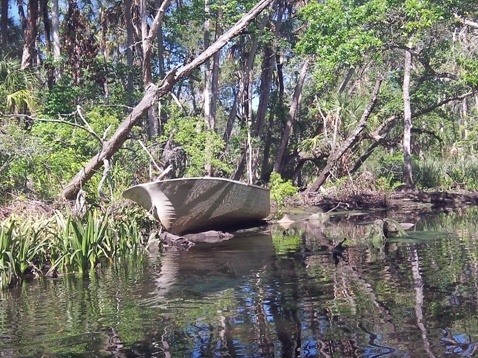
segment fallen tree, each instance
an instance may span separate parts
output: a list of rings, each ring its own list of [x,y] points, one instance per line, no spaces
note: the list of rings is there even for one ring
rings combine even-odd
[[[369,103],[355,129],[347,139],[335,150],[330,155],[325,166],[322,170],[319,176],[313,184],[309,188],[306,192],[316,192],[325,182],[329,176],[331,171],[335,166],[337,162],[344,154],[358,143],[363,137],[366,126],[378,98],[382,82],[381,78],[376,81],[376,84],[372,96]]]
[[[104,142],[101,149],[75,176],[63,189],[61,196],[70,200],[74,199],[82,187],[103,165],[109,161],[112,157],[122,146],[134,126],[138,123],[141,118],[155,102],[158,99],[170,92],[174,85],[183,79],[189,77],[192,71],[210,58],[230,41],[234,37],[240,34],[254,18],[276,0],[261,0],[233,26],[197,57],[188,64],[175,68],[166,75],[159,85],[151,84],[145,89],[145,93],[143,97],[117,129],[110,139]]]

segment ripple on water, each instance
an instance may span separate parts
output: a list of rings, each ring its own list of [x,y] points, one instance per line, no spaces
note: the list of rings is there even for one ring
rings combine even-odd
[[[11,356],[72,355],[94,356],[117,355],[165,356],[167,352],[174,356],[294,356],[299,350],[302,357],[367,355],[406,356],[439,356],[466,351],[478,337],[477,304],[478,262],[473,253],[478,251],[478,240],[464,229],[459,242],[451,237],[430,236],[422,239],[399,238],[386,243],[348,242],[349,248],[345,253],[346,259],[335,264],[329,250],[312,247],[298,235],[292,240],[272,242],[270,237],[245,237],[216,245],[199,245],[188,252],[164,254],[139,265],[135,259],[131,264],[82,279],[73,276],[28,284],[3,296],[0,302],[0,350]]]

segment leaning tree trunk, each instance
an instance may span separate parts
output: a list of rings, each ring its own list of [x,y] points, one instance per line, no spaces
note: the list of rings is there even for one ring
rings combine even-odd
[[[366,125],[376,103],[382,82],[382,78],[376,82],[373,94],[368,106],[364,112],[356,128],[342,145],[331,153],[324,168],[317,179],[307,191],[310,192],[316,192],[325,182],[339,159],[362,138],[362,134],[365,129]]]
[[[356,173],[360,168],[364,162],[368,159],[375,149],[377,147],[380,145],[385,137],[395,125],[398,119],[398,116],[394,115],[388,118],[374,131],[369,135],[373,140],[373,142],[368,148],[356,161],[353,168],[350,172],[352,174]]]
[[[404,69],[403,90],[404,112],[403,152],[404,156],[403,179],[404,184],[408,187],[413,187],[414,185],[412,173],[411,146],[411,140],[412,118],[411,110],[410,89],[410,77],[412,60],[412,56],[411,51],[405,50],[405,64]]]
[[[154,103],[157,99],[167,94],[177,82],[189,76],[194,69],[202,64],[227,44],[229,40],[241,33],[253,19],[265,9],[272,4],[275,0],[262,0],[255,6],[232,27],[220,37],[208,48],[191,62],[179,68],[173,70],[168,73],[158,87],[152,84],[146,88],[145,94],[140,102],[134,107],[132,111],[120,125],[110,139],[104,143],[99,153],[92,158],[76,175],[69,184],[66,185],[61,194],[65,199],[74,199],[77,194],[83,185],[100,169],[104,162],[109,160],[121,147],[127,138],[133,127],[138,123],[140,119]]]

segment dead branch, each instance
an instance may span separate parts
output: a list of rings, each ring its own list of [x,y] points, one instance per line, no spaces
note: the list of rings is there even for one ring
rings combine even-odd
[[[98,170],[103,164],[103,159],[110,159],[122,146],[134,126],[138,123],[140,119],[157,100],[170,92],[174,85],[183,79],[189,77],[192,71],[206,61],[223,47],[233,38],[241,33],[253,19],[276,0],[261,0],[233,26],[197,57],[189,63],[179,68],[169,72],[162,81],[159,87],[154,84],[150,84],[146,89],[142,100],[134,107],[132,111],[119,126],[116,131],[108,141],[104,142],[103,149],[88,162],[63,189],[61,196],[67,199],[73,199],[78,191]]]

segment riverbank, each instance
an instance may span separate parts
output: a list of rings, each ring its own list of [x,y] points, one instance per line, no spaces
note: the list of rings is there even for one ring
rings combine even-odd
[[[363,211],[374,210],[391,212],[400,211],[410,212],[411,211],[420,212],[452,210],[460,207],[478,205],[478,192],[465,191],[461,190],[453,191],[427,191],[413,190],[388,192],[380,191],[362,190],[364,191],[341,191],[329,193],[300,193],[288,199],[285,206],[294,207],[319,207],[323,212],[348,211]],[[24,217],[35,216],[51,216],[57,210],[61,211],[66,210],[71,211],[73,209],[69,202],[46,202],[35,200],[27,201],[21,200],[6,206],[0,206],[0,223],[13,214]],[[115,206],[121,206],[120,201]],[[126,203],[129,207],[132,203]]]
[[[145,213],[143,209],[128,201],[119,201],[112,205],[92,206],[92,210],[88,210],[86,215],[78,215],[71,202],[45,202],[33,201],[18,201],[7,206],[0,206],[0,270],[2,274],[0,288],[20,282],[28,277],[36,277],[67,272],[83,272],[94,269],[104,261],[112,261],[116,256],[127,255],[150,246],[157,241],[157,249],[161,249],[158,239],[159,228],[158,223]],[[457,212],[467,207],[478,205],[478,192],[453,191],[445,192],[404,191],[390,192],[345,190],[336,192],[320,193],[299,193],[288,200],[285,207],[292,211],[296,208],[301,211],[322,211],[330,221],[361,221],[372,222],[377,219],[392,218],[401,222],[417,222],[421,217],[439,212]]]
[[[299,197],[290,199],[289,205],[294,206],[312,206],[319,207],[324,211],[328,212],[337,211],[381,209],[382,210],[404,210],[409,211],[411,210],[422,211],[450,209],[466,206],[478,205],[478,192],[462,191],[433,191],[433,192],[414,190],[409,190],[405,191],[386,192],[374,191],[363,191],[327,194],[313,193],[304,193]]]

